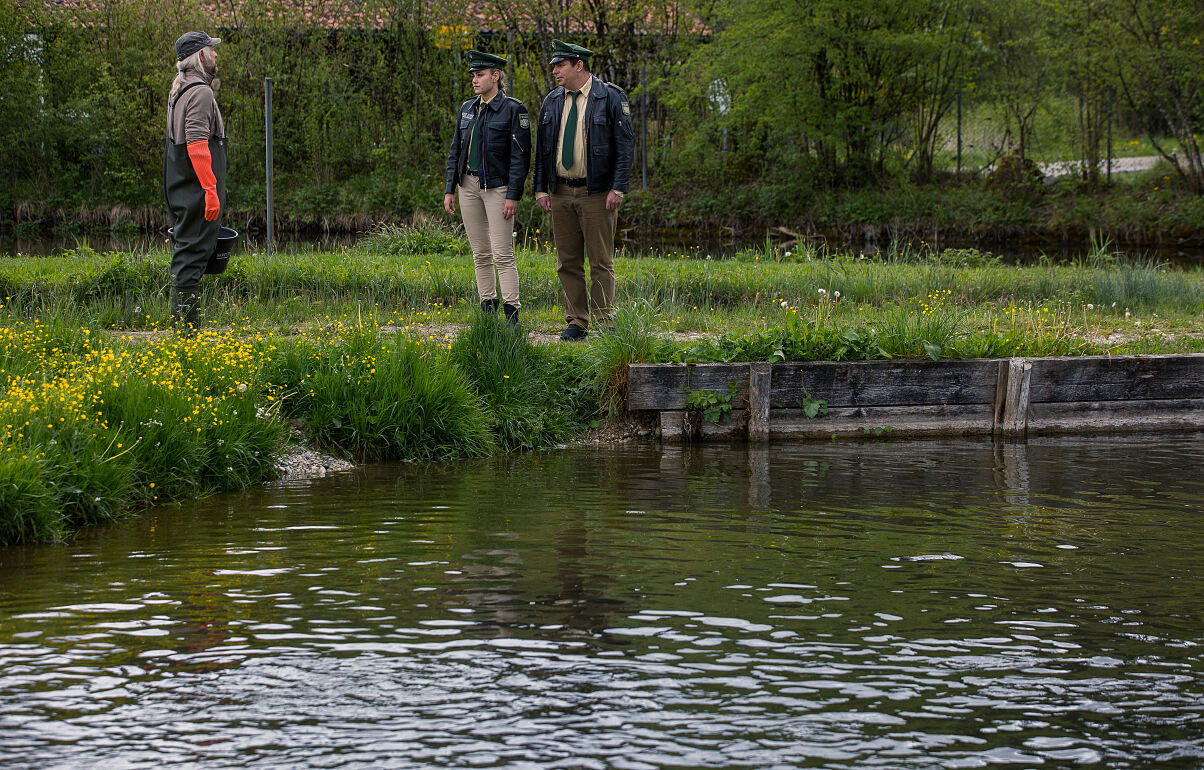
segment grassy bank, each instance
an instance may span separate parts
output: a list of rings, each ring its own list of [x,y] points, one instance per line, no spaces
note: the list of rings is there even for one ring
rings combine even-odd
[[[443,459],[553,446],[582,433],[607,414],[621,411],[626,364],[637,361],[844,360],[896,357],[969,357],[1204,352],[1204,274],[1124,259],[1101,247],[1090,260],[1070,265],[1010,266],[974,250],[932,252],[922,244],[903,244],[879,258],[764,248],[723,260],[694,256],[619,258],[619,309],[615,331],[595,329],[584,345],[547,344],[563,324],[553,255],[544,243],[526,243],[519,254],[526,336],[477,311],[470,255],[454,231],[384,229],[357,247],[336,253],[238,254],[226,274],[204,279],[204,330],[195,340],[153,331],[168,325],[167,252],[99,254],[83,248],[50,258],[0,258],[0,543],[46,539],[153,504],[254,484],[268,477],[292,427],[311,444],[360,460]]]
[[[580,349],[535,348],[492,318],[478,315],[466,333],[451,343],[402,332],[384,333],[370,318],[356,324],[336,323],[302,334],[283,337],[249,328],[203,333],[191,340],[168,334],[138,339],[62,322],[25,321],[10,311],[0,321],[0,543],[55,539],[80,526],[102,522],[149,505],[250,486],[271,477],[273,458],[284,448],[290,425],[302,432],[309,444],[360,460],[447,459],[554,445],[583,431],[595,410],[597,387],[578,378]]]
[[[923,242],[899,242],[880,255],[830,254],[814,249],[783,250],[769,246],[720,260],[696,252],[656,257],[621,255],[616,264],[619,302],[641,301],[652,306],[662,330],[715,336],[781,327],[785,322],[781,303],[805,313],[815,311],[831,325],[884,323],[900,315],[916,315],[930,296],[939,293],[967,331],[989,332],[1010,319],[1054,315],[1082,338],[1139,337],[1151,328],[1173,333],[1192,331],[1204,306],[1204,269],[1182,271],[1116,254],[1102,244],[1091,257],[1074,264],[1007,265],[978,250],[932,250]],[[356,247],[335,251],[236,255],[226,273],[203,280],[205,323],[224,329],[239,325],[285,333],[324,325],[334,320],[372,316],[385,328],[463,324],[476,304],[468,244],[453,231],[433,227],[422,230],[395,228],[379,231]],[[167,251],[98,254],[84,247],[46,258],[0,258],[0,297],[10,314],[24,319],[57,317],[97,329],[144,330],[165,327],[169,318]],[[545,242],[522,243],[517,258],[522,284],[523,314],[527,326],[552,331],[563,323],[554,254]]]

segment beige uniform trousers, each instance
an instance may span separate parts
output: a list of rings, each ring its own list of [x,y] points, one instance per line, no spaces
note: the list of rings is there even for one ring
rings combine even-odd
[[[476,283],[480,300],[497,299],[499,284],[503,303],[519,308],[519,281],[513,249],[513,221],[504,219],[502,211],[507,188],[502,186],[481,190],[479,176],[462,175],[458,191],[458,198],[462,217],[473,254]]]
[[[619,212],[606,209],[607,193],[588,194],[586,186],[570,187],[561,183],[551,197],[551,216],[554,242],[557,252],[557,271],[563,290],[566,321],[587,330],[591,319],[604,323],[611,319],[615,292],[615,279],[613,263],[614,240]],[[588,253],[590,283],[587,295],[585,280],[585,258]]]

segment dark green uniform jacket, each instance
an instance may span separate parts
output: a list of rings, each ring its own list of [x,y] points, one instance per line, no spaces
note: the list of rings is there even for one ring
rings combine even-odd
[[[593,194],[616,190],[624,194],[628,191],[634,135],[629,103],[621,90],[593,77],[583,119],[586,139],[586,185],[588,193]],[[557,87],[544,98],[537,125],[537,143],[535,157],[534,192],[556,192],[556,166],[555,155],[565,99],[565,88]]]
[[[482,190],[506,186],[506,199],[521,200],[530,166],[531,144],[529,113],[523,103],[499,91],[491,101],[483,106],[479,120],[477,115],[480,96],[465,101],[459,110],[447,159],[445,179],[445,194],[452,194],[464,172],[471,134],[476,123],[482,145],[482,166],[479,177]]]

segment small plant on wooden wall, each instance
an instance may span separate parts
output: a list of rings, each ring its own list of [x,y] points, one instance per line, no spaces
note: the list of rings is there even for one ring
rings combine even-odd
[[[803,416],[807,418],[814,418],[826,415],[828,412],[828,405],[826,399],[821,399],[813,398],[807,390],[803,387],[804,396],[799,403]]]
[[[701,389],[691,392],[687,397],[686,404],[687,408],[701,412],[703,419],[716,423],[722,423],[730,420],[732,409],[731,402],[733,397],[739,390],[739,382],[733,379],[728,385],[728,393],[722,394],[712,389]]]

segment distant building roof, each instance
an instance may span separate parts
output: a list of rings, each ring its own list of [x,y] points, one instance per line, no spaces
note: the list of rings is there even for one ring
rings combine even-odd
[[[365,8],[365,3],[352,0],[222,0],[197,3],[196,7],[212,20],[215,27],[236,28],[246,25],[246,20],[290,21],[299,25],[332,28],[385,28],[395,22],[387,8]],[[569,35],[575,32],[593,33],[597,31],[597,8],[603,5],[602,15],[616,24],[631,23],[624,15],[630,4],[624,0],[602,0],[598,3],[571,3],[567,7],[581,10],[554,18],[545,13],[527,8],[510,7],[496,0],[492,2],[467,2],[454,14],[449,14],[443,3],[427,2],[423,11],[429,26],[466,25],[477,31],[500,31],[510,29],[534,30]],[[39,4],[54,15],[67,18],[81,25],[91,26],[123,0],[17,0],[18,6]],[[662,31],[668,26],[698,32],[703,29],[699,21],[677,3],[672,0],[656,13],[648,12],[637,26],[637,32]]]

